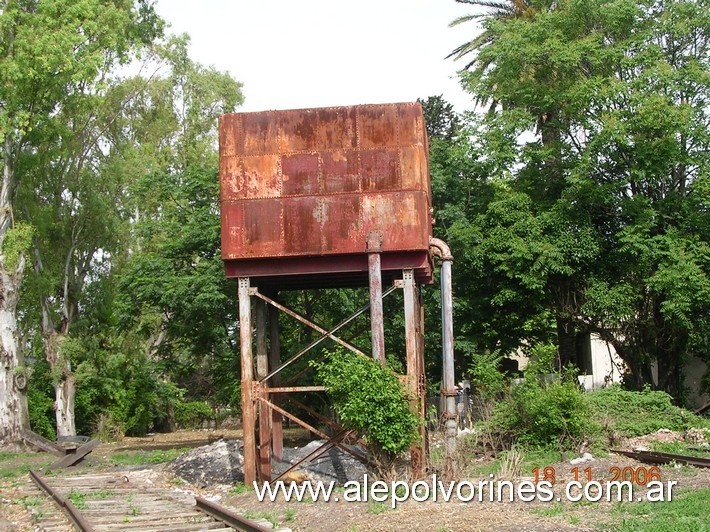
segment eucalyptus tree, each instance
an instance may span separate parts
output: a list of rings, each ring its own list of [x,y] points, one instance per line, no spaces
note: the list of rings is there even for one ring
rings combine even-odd
[[[122,146],[121,156],[111,162],[114,170],[126,175],[127,208],[130,212],[132,247],[119,274],[117,307],[121,328],[140,328],[147,353],[160,370],[163,377],[187,388],[193,397],[228,396],[237,377],[234,338],[236,320],[232,303],[233,285],[225,279],[220,250],[220,234],[217,123],[221,114],[235,111],[242,102],[241,84],[227,73],[193,62],[187,55],[187,37],[175,37],[155,50],[155,61],[162,65],[160,72],[149,79],[139,76],[128,81],[125,90],[136,84],[144,88],[140,96],[123,109],[111,132]]]
[[[30,224],[22,222],[17,193],[18,185],[23,182],[26,160],[36,158],[41,145],[47,137],[56,134],[58,115],[101,87],[114,66],[129,60],[136,48],[153,39],[161,25],[149,2],[143,0],[112,2],[96,0],[47,1],[39,0],[5,0],[0,5],[0,76],[4,81],[0,87],[0,125],[2,177],[0,192],[0,332],[3,362],[0,372],[0,443],[17,444],[28,421],[25,391],[26,377],[23,357],[17,342],[17,306],[29,248],[35,231]]]

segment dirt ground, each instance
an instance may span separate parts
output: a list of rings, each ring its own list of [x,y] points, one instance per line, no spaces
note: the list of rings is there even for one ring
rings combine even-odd
[[[325,531],[472,530],[529,530],[533,531],[613,529],[619,503],[564,502],[564,485],[574,479],[573,465],[568,460],[552,464],[540,464],[540,475],[545,466],[555,468],[555,498],[549,502],[477,502],[422,502],[408,501],[391,510],[389,503],[361,502],[259,502],[254,491],[232,486],[211,486],[201,489],[191,486],[167,471],[164,464],[119,466],[110,460],[115,455],[134,451],[154,451],[202,446],[218,440],[241,438],[240,430],[205,430],[201,431],[181,431],[171,434],[158,434],[142,438],[126,438],[119,442],[102,444],[77,468],[77,472],[92,470],[128,470],[143,481],[172,490],[190,491],[231,506],[253,518],[264,518],[297,531]],[[28,513],[18,501],[23,497],[23,487],[29,483],[29,477],[25,474],[11,478],[0,478],[0,530],[34,530]],[[603,458],[576,465],[582,481],[588,473],[594,481],[612,480],[613,468],[646,468],[650,466],[620,455],[610,454]],[[674,493],[690,488],[710,488],[710,469],[663,466],[660,471],[662,481],[677,481]],[[22,454],[23,468],[39,468],[51,462],[53,457],[44,453]],[[629,443],[625,448],[647,444],[651,440],[642,438]],[[479,480],[490,480],[490,475],[467,476],[476,485]],[[291,442],[300,442],[305,434],[291,433]],[[516,476],[515,481],[533,480],[533,477]],[[665,434],[658,437],[672,440],[678,436]]]

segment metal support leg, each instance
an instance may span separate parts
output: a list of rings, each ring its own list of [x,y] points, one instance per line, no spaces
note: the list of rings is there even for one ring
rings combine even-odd
[[[269,334],[270,338],[269,353],[269,370],[272,371],[280,365],[280,349],[279,328],[278,313],[276,309],[269,309]],[[274,458],[278,460],[283,460],[283,445],[282,416],[279,412],[272,410],[272,450]],[[276,373],[271,377],[270,384],[277,388],[281,383],[281,378],[280,373]],[[272,402],[278,405],[280,401],[278,397],[272,397]]]
[[[271,410],[267,404],[260,401],[258,406],[259,414],[258,420],[259,432],[259,477],[261,481],[271,481]],[[257,367],[257,379],[261,379],[268,374],[269,358],[267,347],[267,307],[265,302],[257,298],[255,302]],[[268,394],[268,381],[262,383],[259,392],[263,394]]]
[[[368,235],[367,241],[370,306],[370,312],[373,358],[381,363],[385,363],[384,330],[383,316],[382,293],[381,260],[380,253],[382,250],[382,234],[377,231],[371,231]]]
[[[416,285],[413,270],[409,269],[403,271],[404,306],[405,328],[405,337],[407,365],[407,379],[411,400],[411,407],[422,419],[424,415],[423,391],[420,386],[423,374],[422,353],[423,342],[421,340],[421,313],[419,291]],[[423,423],[420,429],[420,440],[410,448],[412,473],[415,478],[420,478],[424,475],[425,465],[425,455],[423,451],[426,440],[426,428]]]
[[[255,419],[255,399],[253,395],[253,364],[252,341],[251,306],[249,291],[250,278],[239,278],[238,283],[240,340],[241,348],[241,386],[242,408],[242,422],[244,449],[244,470],[245,484],[250,487],[256,479],[256,462]]]

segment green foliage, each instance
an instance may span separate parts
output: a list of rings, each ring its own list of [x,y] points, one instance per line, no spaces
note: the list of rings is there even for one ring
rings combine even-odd
[[[40,435],[52,441],[56,440],[56,433],[54,421],[54,410],[53,406],[54,402],[51,397],[36,389],[30,388],[28,391],[28,400],[29,418],[31,430]]]
[[[689,412],[674,405],[670,395],[661,391],[654,391],[647,387],[640,391],[629,391],[616,386],[594,391],[585,395],[585,399],[591,409],[598,418],[606,422],[608,429],[616,432],[625,437],[638,436],[655,432],[662,428],[681,432],[689,428],[705,426],[703,420]]]
[[[87,496],[86,494],[80,491],[75,489],[71,489],[69,493],[67,494],[67,498],[78,510],[82,510],[87,508],[86,500]]]
[[[205,422],[214,419],[214,413],[211,407],[203,401],[191,401],[189,402],[178,402],[174,404],[175,414],[175,420],[178,426],[182,428],[193,429],[201,427]]]
[[[466,294],[458,307],[472,325],[461,326],[467,341],[477,344],[475,350],[507,353],[521,346],[552,340],[557,329],[561,360],[574,361],[576,355],[564,336],[593,332],[610,342],[629,368],[628,384],[638,389],[651,381],[651,363],[658,362],[659,386],[682,402],[683,389],[680,370],[690,352],[705,357],[710,313],[710,266],[708,262],[707,165],[710,152],[707,49],[710,42],[707,1],[604,0],[557,2],[492,2],[471,0],[468,4],[487,7],[486,11],[457,19],[456,24],[482,19],[483,32],[456,49],[452,55],[469,59],[461,81],[478,101],[492,104],[468,140],[450,139],[442,149],[432,142],[432,189],[435,207],[459,266],[454,280]],[[469,166],[456,162],[462,149]]]
[[[155,418],[165,414],[164,409],[169,402],[177,400],[178,393],[172,385],[163,382],[159,377],[155,363],[147,358],[145,354],[132,348],[133,338],[126,338],[123,342],[117,341],[116,345],[107,344],[107,339],[98,336],[85,341],[83,359],[76,367],[77,390],[76,401],[77,429],[80,433],[105,432],[119,436],[124,434],[133,435],[143,435],[149,430]]]
[[[673,500],[664,502],[660,504],[651,502],[641,502],[637,504],[616,505],[614,514],[616,518],[620,513],[620,518],[613,525],[613,529],[626,532],[636,531],[655,532],[675,532],[698,531],[707,529],[707,509],[710,504],[710,488],[673,493]]]
[[[28,397],[28,403],[30,427],[36,433],[52,441],[56,439],[54,403],[54,391],[50,373],[49,366],[44,359],[40,359],[32,367],[29,373],[27,399]]]
[[[530,448],[556,446],[563,449],[572,449],[585,440],[593,437],[599,428],[593,424],[591,412],[584,399],[584,394],[573,379],[554,374],[549,380],[544,377],[527,374],[525,382],[512,387],[509,393],[493,412],[491,423],[511,442],[518,442]]]
[[[124,451],[113,454],[109,460],[115,464],[126,466],[136,465],[155,464],[165,463],[173,461],[181,454],[187,451],[187,449],[171,449],[167,450],[141,451]]]
[[[2,244],[2,252],[4,260],[4,265],[8,270],[12,271],[16,269],[22,255],[26,254],[30,247],[36,231],[35,227],[30,224],[22,222],[17,222],[14,226],[6,231]]]
[[[332,399],[336,410],[344,426],[355,430],[366,437],[367,441],[377,450],[389,455],[396,455],[406,450],[415,440],[417,436],[416,430],[421,421],[410,409],[408,396],[396,375],[388,368],[369,358],[338,350],[327,354],[326,361],[315,365],[318,378],[328,389],[328,394]]]
[[[505,375],[499,370],[502,357],[496,352],[472,356],[471,364],[468,371],[471,384],[476,395],[486,400],[491,400],[506,390]]]

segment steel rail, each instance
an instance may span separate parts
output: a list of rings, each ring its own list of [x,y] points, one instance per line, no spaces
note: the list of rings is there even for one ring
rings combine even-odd
[[[94,529],[88,522],[71,501],[66,499],[53,488],[46,483],[40,474],[30,469],[29,473],[32,479],[38,487],[49,495],[57,503],[60,508],[72,521],[76,529],[82,532],[94,532]]]
[[[672,462],[704,468],[710,468],[710,458],[706,458],[673,454],[669,453],[641,451],[610,450],[611,452],[624,455],[647,463],[664,464]]]
[[[273,532],[272,528],[267,528],[236,513],[228,509],[213,503],[199,496],[195,496],[196,508],[202,512],[227,525],[240,531],[249,532]]]

